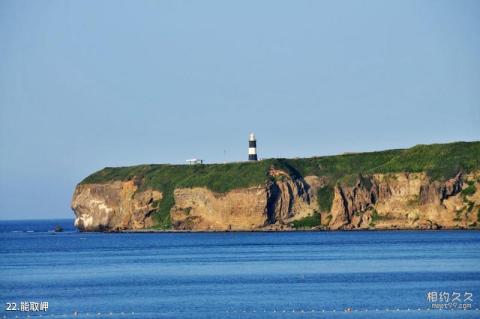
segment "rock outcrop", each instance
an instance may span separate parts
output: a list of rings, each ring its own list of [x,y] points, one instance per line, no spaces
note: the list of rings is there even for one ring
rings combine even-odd
[[[78,185],[74,193],[71,206],[76,215],[75,226],[83,231],[93,231],[133,229],[141,229],[151,227],[155,224],[152,215],[156,210],[157,205],[162,198],[162,193],[154,190],[150,190],[138,191],[138,181],[116,181],[111,183],[95,184],[84,184]]]
[[[480,203],[474,196],[461,196],[462,189],[469,186],[478,189],[478,180],[479,174],[471,174],[465,177],[460,173],[453,178],[443,182],[433,181],[424,173],[400,173],[387,175],[377,174],[367,177],[361,176],[353,187],[337,186],[336,188],[331,212],[333,221],[329,224],[330,229],[375,228],[398,228],[402,229],[427,228],[462,228],[475,227],[478,223],[478,207]]]
[[[261,186],[244,189],[239,189],[233,190],[225,194],[217,194],[205,188],[181,188],[174,191],[175,204],[171,211],[172,225],[174,229],[185,230],[249,230],[261,228],[267,223],[268,217],[267,207],[268,193],[266,188]]]
[[[266,184],[244,188],[234,189],[225,193],[216,193],[205,187],[177,188],[173,190],[174,203],[169,211],[172,230],[222,231],[255,230],[293,230],[297,222],[319,213],[322,221],[317,225],[309,225],[315,229],[349,230],[354,229],[426,229],[449,228],[480,228],[480,172],[465,174],[459,173],[454,177],[443,182],[433,180],[424,173],[401,173],[360,175],[352,186],[338,182],[333,186],[327,176],[301,176],[271,167]],[[82,231],[144,230],[156,226],[155,215],[164,196],[162,192],[144,187],[141,177],[132,180],[78,185],[73,196],[72,207],[76,216],[75,225]],[[323,212],[320,205],[325,199],[318,196],[320,190],[328,186],[334,190],[329,209]]]

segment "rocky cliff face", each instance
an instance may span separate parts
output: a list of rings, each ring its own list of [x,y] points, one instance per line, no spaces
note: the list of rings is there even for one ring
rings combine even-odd
[[[151,227],[155,224],[152,215],[156,209],[156,205],[162,198],[162,193],[152,190],[142,191],[138,191],[138,182],[134,181],[116,181],[111,183],[78,185],[74,193],[71,206],[76,215],[75,226],[83,231],[121,230],[124,229],[141,229]]]
[[[390,229],[394,228],[403,229],[413,229],[460,228],[477,227],[479,214],[479,174],[471,174],[464,176],[460,173],[445,182],[431,181],[426,174],[415,174],[402,173],[384,175],[378,174],[368,177],[361,177],[353,187],[336,186],[331,213],[332,219],[328,226],[332,229],[362,229],[373,228]],[[470,195],[461,192],[468,187],[474,192]]]
[[[214,193],[205,188],[184,188],[176,189],[174,193],[175,205],[171,210],[171,214],[174,228],[184,230],[251,230],[277,226],[285,228],[284,224],[292,219],[306,216],[313,213],[316,208],[316,204],[311,202],[312,194],[309,190],[310,186],[305,180],[293,178],[283,171],[271,169],[269,175],[273,178],[264,185],[243,189],[236,189],[224,194]]]
[[[320,223],[312,226],[316,229],[423,229],[450,228],[479,228],[480,202],[480,173],[460,174],[445,182],[433,181],[424,173],[414,173],[377,174],[359,177],[352,187],[338,183],[333,188],[333,199],[326,206],[332,207],[326,211],[320,210],[322,199],[318,199],[318,191],[331,183],[325,176],[309,176],[303,177],[291,175],[284,171],[272,168],[269,173],[269,179],[265,184],[247,188],[235,189],[225,193],[215,193],[204,187],[184,188],[177,188],[173,190],[174,204],[170,211],[172,229],[181,230],[285,230],[292,229],[296,222],[307,219],[314,214],[320,214]],[[73,196],[72,207],[76,216],[75,224],[80,230],[89,231],[107,230],[146,229],[155,226],[154,214],[163,198],[162,192],[150,189],[142,190],[142,179],[135,179],[131,181],[117,181],[106,183],[82,184],[78,185]]]

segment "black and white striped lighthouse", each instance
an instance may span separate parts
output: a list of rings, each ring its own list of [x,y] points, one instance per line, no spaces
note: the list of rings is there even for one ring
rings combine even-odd
[[[256,139],[254,133],[251,133],[249,139],[248,159],[250,161],[257,161],[256,141]]]

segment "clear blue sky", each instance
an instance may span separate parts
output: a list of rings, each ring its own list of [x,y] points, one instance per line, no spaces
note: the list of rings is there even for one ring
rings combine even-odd
[[[87,175],[106,166],[119,166],[146,163],[183,163],[187,158],[198,157],[210,162],[246,160],[249,131],[257,133],[259,157],[299,157],[408,147],[418,144],[480,139],[480,1],[256,1],[1,1],[0,5],[0,219],[71,217],[70,200],[75,185]]]

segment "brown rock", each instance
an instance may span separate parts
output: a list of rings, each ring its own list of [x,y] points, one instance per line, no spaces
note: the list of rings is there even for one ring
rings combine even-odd
[[[134,181],[120,182],[122,181],[116,181],[111,183],[97,184],[78,185],[74,193],[71,206],[74,211],[76,217],[75,222],[75,226],[83,231],[95,231],[133,229],[141,229],[153,226],[153,221],[151,215],[156,209],[156,205],[162,198],[162,193],[152,190],[137,192],[138,187]]]

